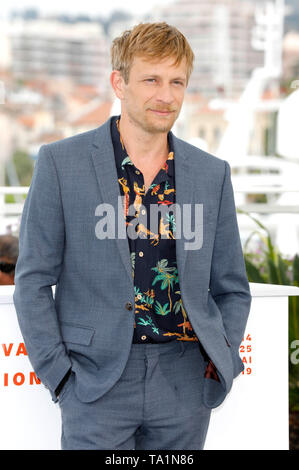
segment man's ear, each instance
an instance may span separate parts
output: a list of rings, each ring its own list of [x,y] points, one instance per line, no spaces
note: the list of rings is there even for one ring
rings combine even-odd
[[[110,76],[110,82],[113,89],[116,95],[120,100],[124,98],[123,87],[124,89],[124,80],[120,72],[121,71],[113,70]]]

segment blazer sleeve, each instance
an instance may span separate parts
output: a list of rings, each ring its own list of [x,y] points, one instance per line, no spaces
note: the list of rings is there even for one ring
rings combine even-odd
[[[237,220],[233,189],[231,179],[231,170],[228,162],[224,160],[225,166],[225,172],[223,184],[213,251],[211,268],[210,289],[212,295],[222,315],[222,319],[228,342],[231,348],[235,376],[244,369],[239,356],[239,349],[244,333],[252,301],[245,265]]]
[[[52,286],[57,284],[63,263],[64,245],[64,220],[58,176],[53,158],[47,145],[43,145],[40,149],[35,166],[31,183],[24,205],[20,226],[19,241],[19,253],[15,273],[15,289],[13,298],[19,324],[24,340],[29,359],[37,375],[46,387],[54,391],[71,366],[71,362],[66,352],[60,332],[52,291]]]

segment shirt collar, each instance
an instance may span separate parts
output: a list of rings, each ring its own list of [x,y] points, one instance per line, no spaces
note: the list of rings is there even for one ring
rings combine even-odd
[[[135,169],[135,166],[128,155],[123,142],[120,135],[118,127],[118,123],[121,116],[113,116],[111,120],[111,134],[114,150],[116,162],[117,170],[123,170],[125,165],[132,165]],[[174,152],[173,141],[171,133],[169,132],[167,137],[168,141],[169,154],[164,166],[167,174],[170,178],[174,175]]]

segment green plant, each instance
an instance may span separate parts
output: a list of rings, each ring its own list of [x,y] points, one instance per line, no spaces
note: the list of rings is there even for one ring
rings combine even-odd
[[[269,230],[257,219],[245,211],[238,209],[237,212],[245,214],[249,217],[257,224],[258,228],[251,233],[245,242],[244,247],[244,259],[249,282],[288,285],[293,285],[299,287],[299,255],[297,254],[291,259],[285,258],[273,244]],[[299,364],[293,364],[289,362],[289,388],[290,392],[289,397],[290,411],[299,410]],[[299,340],[299,296],[289,296],[289,345],[295,340]],[[261,242],[260,251],[253,253],[248,250],[249,243],[255,234],[259,237]],[[292,351],[289,346],[289,358]]]
[[[14,166],[17,177],[21,186],[29,186],[31,182],[32,177],[34,168],[34,162],[27,152],[17,149],[11,157],[13,166]],[[5,185],[9,186],[10,184],[7,173],[6,171],[5,180]]]

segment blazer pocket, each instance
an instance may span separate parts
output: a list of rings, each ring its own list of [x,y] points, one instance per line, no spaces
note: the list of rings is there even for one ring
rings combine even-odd
[[[92,338],[95,332],[94,328],[85,327],[65,322],[61,322],[60,326],[61,328],[62,337],[64,342],[74,343],[75,344],[86,345],[86,346],[90,345]]]

